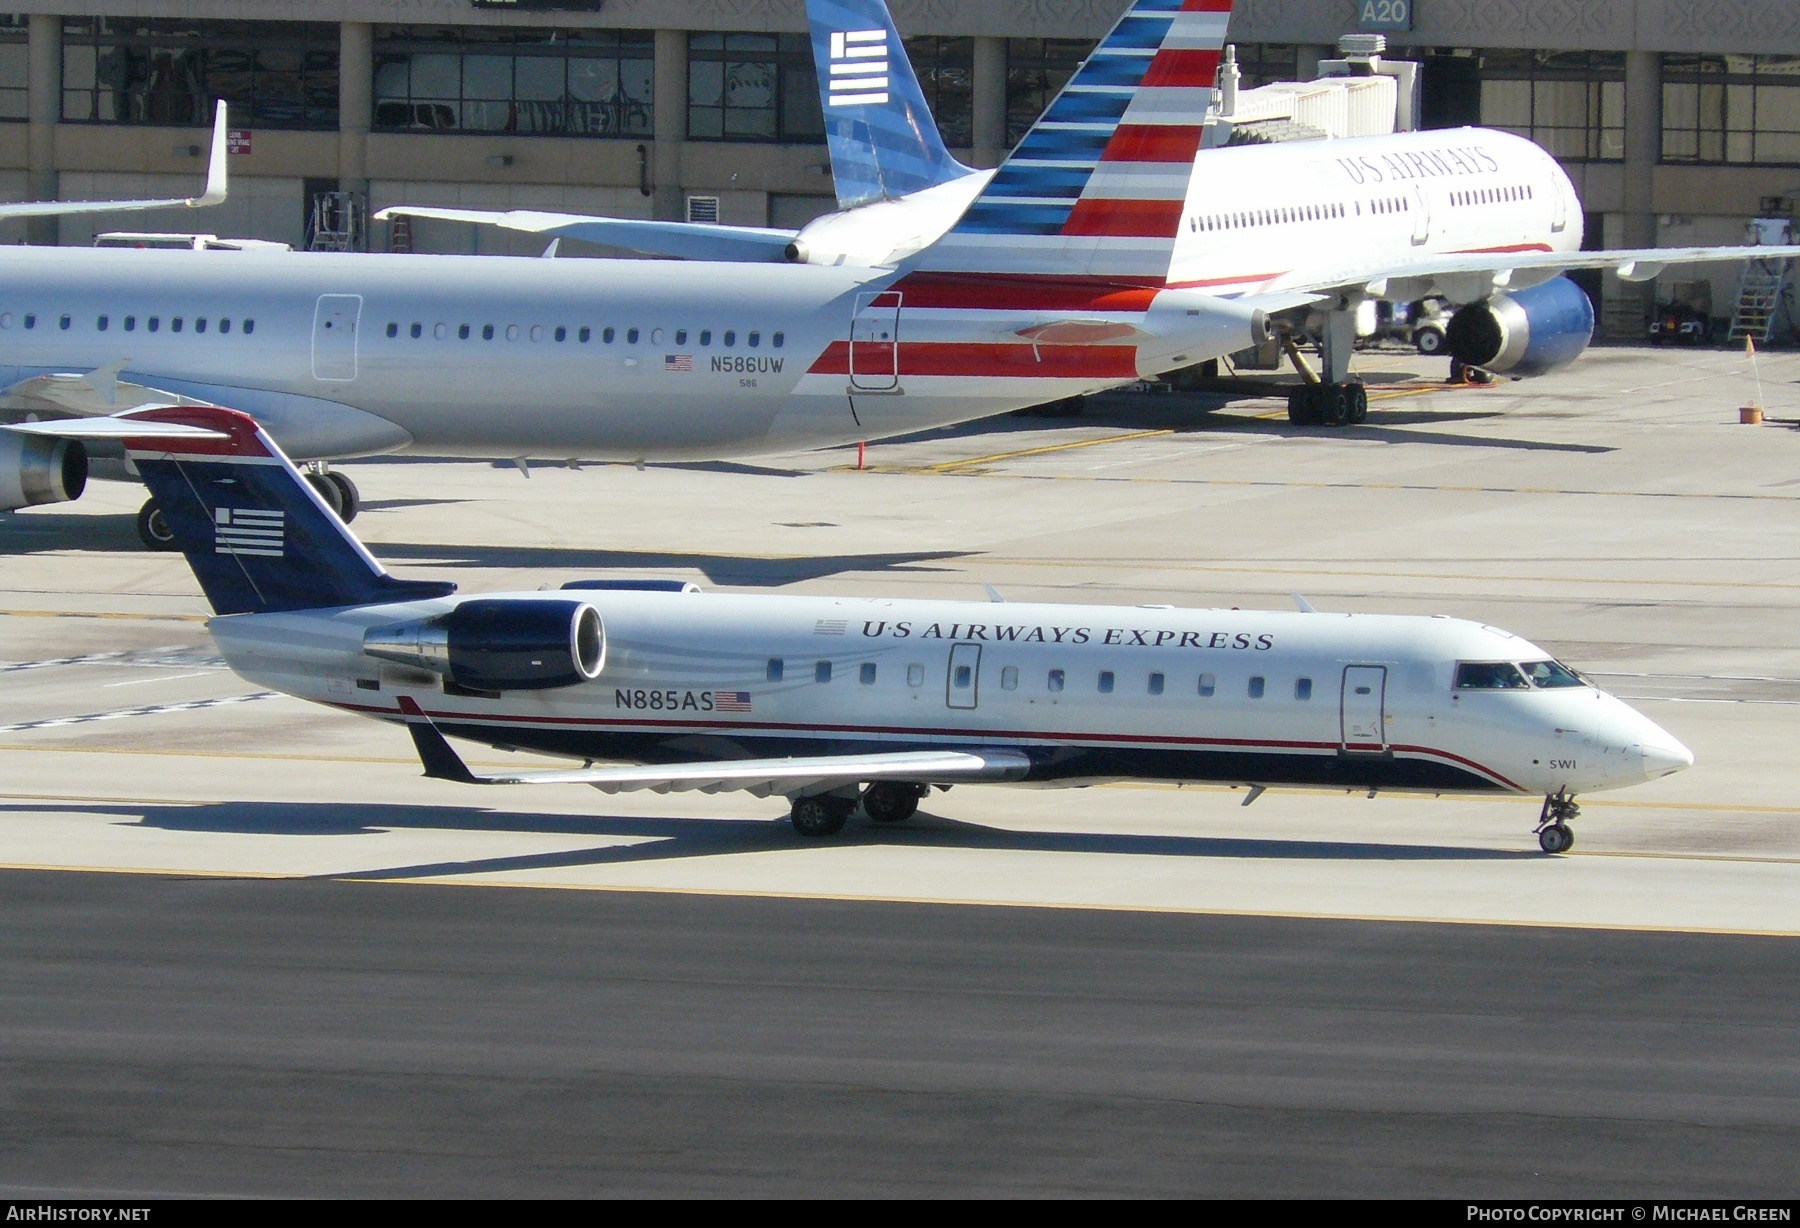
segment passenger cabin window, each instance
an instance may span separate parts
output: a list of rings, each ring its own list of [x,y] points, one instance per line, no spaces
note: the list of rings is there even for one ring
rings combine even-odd
[[[71,317],[64,313],[59,320],[59,327],[63,330],[68,330],[71,325]]]
[[[1548,689],[1555,688],[1582,687],[1589,684],[1577,672],[1553,659],[1521,663],[1520,667],[1535,687]]]
[[[385,328],[386,336],[391,339],[397,337],[399,327],[397,322],[390,321]]]
[[[1149,695],[1163,695],[1165,688],[1165,675],[1159,672],[1149,674],[1147,688]]]
[[[482,329],[481,335],[483,340],[490,341],[494,338],[495,330],[493,324],[485,324]]]
[[[459,325],[458,332],[459,339],[464,340],[469,339],[471,332],[471,326],[466,323]]]
[[[35,328],[36,318],[34,313],[27,313],[24,317],[24,327],[29,330]]]
[[[1048,674],[1048,690],[1052,692],[1060,692],[1064,690],[1065,684],[1065,672],[1061,669],[1051,669]]]
[[[859,682],[863,685],[874,685],[877,675],[877,666],[873,663],[863,663],[859,669]]]
[[[828,661],[818,661],[815,666],[815,682],[820,683],[830,683],[832,676],[832,663]]]
[[[734,330],[727,330],[723,335],[723,345],[726,347],[731,347],[735,345],[736,341],[736,335]]]
[[[1308,701],[1312,698],[1313,686],[1313,681],[1309,678],[1298,678],[1295,683],[1295,698],[1299,701]]]
[[[1013,666],[1007,666],[1002,669],[1001,676],[1001,688],[1006,691],[1013,691],[1017,689],[1018,681],[1018,668]]]
[[[973,668],[965,663],[954,667],[952,675],[952,684],[955,689],[962,690],[969,690],[973,683]]]
[[[107,331],[109,324],[109,317],[105,315],[100,315],[96,321],[96,326],[98,331]]]
[[[759,348],[761,340],[761,335],[759,331],[752,331],[747,336],[747,345],[751,348]]]
[[[578,336],[578,341],[583,344],[589,343],[591,336],[591,327],[584,326],[579,329]]]
[[[412,339],[419,339],[422,337],[423,329],[422,323],[418,322],[413,322],[410,326],[409,334]]]
[[[170,322],[170,327],[172,332],[178,333],[182,332],[184,321],[183,317],[173,317]]]
[[[1264,697],[1266,684],[1264,676],[1251,676],[1248,682],[1247,696],[1252,699],[1260,699]]]
[[[205,317],[200,317],[195,320],[194,324],[195,332],[202,334],[206,332],[207,325],[207,321]]]
[[[773,348],[783,348],[785,340],[785,333],[781,331],[777,331],[772,336],[771,341]]]
[[[1475,690],[1504,689],[1526,689],[1529,685],[1525,678],[1513,664],[1505,662],[1465,662],[1458,665],[1455,678],[1455,688]]]
[[[638,343],[639,337],[639,330],[636,328],[631,328],[627,330],[626,339],[627,344],[634,345]]]
[[[679,346],[687,344],[688,333],[686,329],[676,329],[674,336],[675,344]]]
[[[1115,674],[1111,671],[1101,671],[1098,677],[1098,691],[1103,694],[1113,693],[1115,682]]]
[[[242,330],[243,334],[248,335],[253,334],[255,329],[255,320],[252,318],[246,318],[243,322]]]
[[[222,317],[218,323],[218,331],[222,334],[228,334],[231,330],[231,319]]]
[[[771,682],[781,682],[784,672],[784,660],[779,658],[771,658],[767,660],[766,673],[766,679]]]
[[[1206,698],[1212,697],[1216,692],[1216,677],[1211,673],[1203,673],[1199,676],[1198,687],[1199,697]]]
[[[703,347],[707,347],[711,345],[712,337],[711,329],[702,329],[699,334],[699,345]]]
[[[156,333],[160,328],[161,322],[159,317],[152,316],[147,319],[147,328],[149,332]],[[30,327],[30,317],[27,317],[27,326]]]
[[[439,340],[443,340],[447,338],[448,332],[448,325],[444,322],[439,322],[434,325],[433,332],[434,339]],[[246,324],[250,323],[246,320]]]
[[[925,679],[925,670],[923,665],[919,663],[912,663],[907,666],[907,685],[915,688],[923,686]]]
[[[608,327],[603,330],[602,337],[603,344],[612,344],[615,339],[615,331],[613,327]]]

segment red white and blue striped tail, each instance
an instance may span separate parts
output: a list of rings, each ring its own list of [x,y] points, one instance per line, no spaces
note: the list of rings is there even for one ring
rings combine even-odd
[[[1168,271],[1230,15],[1232,0],[1136,0],[1066,85],[953,228],[921,256],[920,271],[1081,275],[1162,282]]]

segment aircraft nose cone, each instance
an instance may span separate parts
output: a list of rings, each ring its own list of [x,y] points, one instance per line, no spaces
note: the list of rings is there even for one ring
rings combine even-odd
[[[1646,778],[1655,779],[1691,767],[1695,761],[1691,751],[1672,737],[1659,740],[1646,740],[1643,746],[1643,766]]]

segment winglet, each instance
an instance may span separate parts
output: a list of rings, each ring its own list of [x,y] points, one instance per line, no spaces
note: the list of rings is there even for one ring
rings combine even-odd
[[[1318,613],[1316,609],[1304,596],[1297,592],[1290,594],[1300,613]]]
[[[206,207],[223,203],[227,198],[228,185],[227,165],[229,148],[228,131],[228,105],[224,99],[217,100],[207,178],[202,195],[184,202],[191,208]]]
[[[441,779],[466,784],[489,783],[474,775],[414,699],[401,695],[397,701],[415,745],[427,778]]]

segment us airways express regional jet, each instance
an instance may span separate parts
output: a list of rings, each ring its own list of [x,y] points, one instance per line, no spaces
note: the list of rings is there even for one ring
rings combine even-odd
[[[1569,849],[1576,793],[1637,784],[1689,767],[1693,756],[1670,734],[1523,639],[1491,627],[1443,617],[705,594],[682,582],[573,582],[560,591],[453,597],[454,584],[389,577],[253,419],[203,406],[131,411],[124,446],[161,507],[216,614],[207,625],[232,668],[248,680],[315,702],[409,726],[428,775],[479,784],[583,783],[605,790],[742,790],[790,798],[793,827],[808,837],[835,834],[858,805],[876,822],[905,820],[930,788],[977,781],[1066,786],[1137,778],[1251,785],[1331,786],[1359,790],[1543,794],[1538,840],[1548,853]],[[475,777],[445,736],[587,760],[581,769]]]

